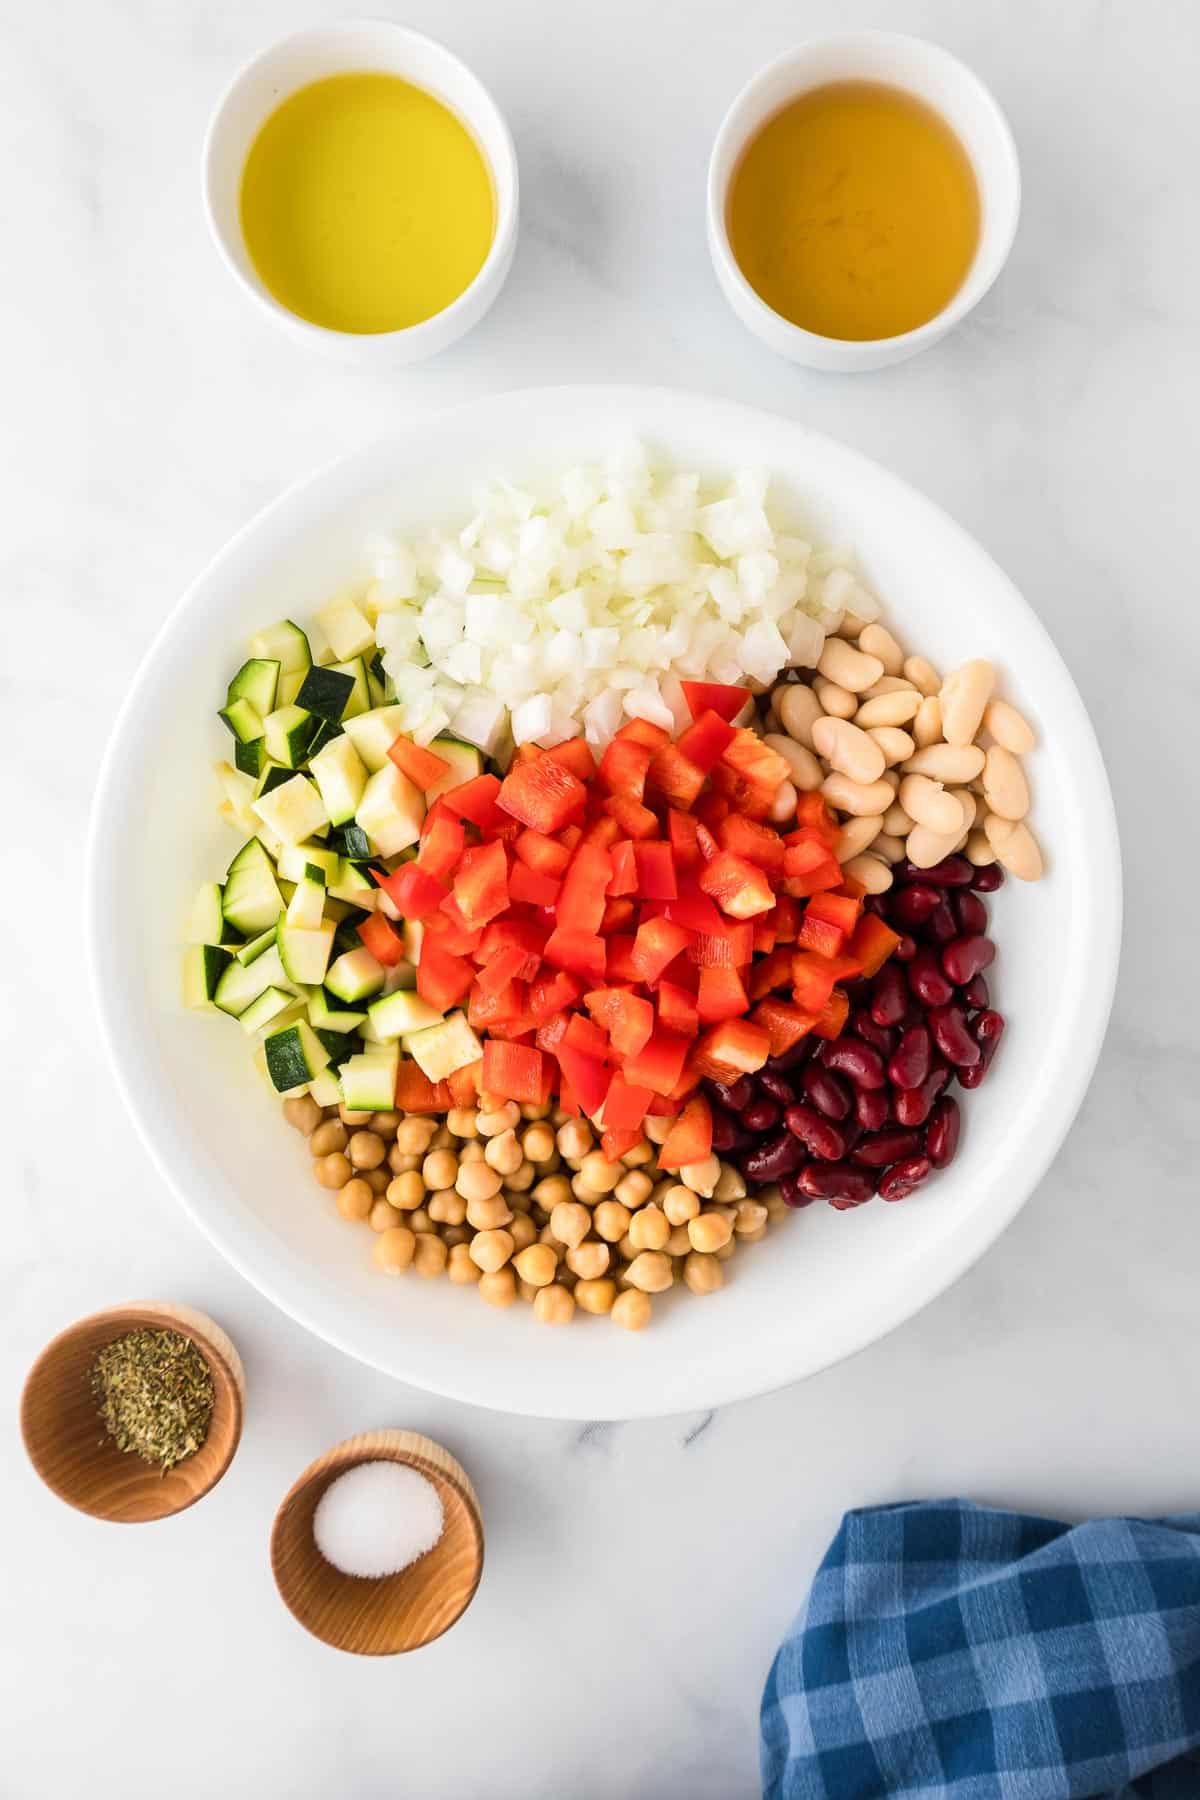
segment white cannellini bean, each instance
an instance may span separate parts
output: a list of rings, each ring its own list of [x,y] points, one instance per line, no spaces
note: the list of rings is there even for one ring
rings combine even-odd
[[[962,833],[958,827],[948,834],[935,832],[926,826],[915,824],[906,841],[906,853],[910,861],[917,867],[926,868],[932,867],[954,852]]]
[[[968,835],[965,853],[969,861],[976,867],[984,867],[989,866],[996,861],[996,854],[987,838],[985,830],[980,828],[971,830]]]
[[[774,824],[785,824],[795,817],[797,802],[797,790],[791,781],[783,781],[777,790],[771,805],[769,816]]]
[[[838,861],[844,865],[867,849],[880,833],[882,822],[880,816],[865,816],[851,817],[842,824],[835,853]]]
[[[941,743],[922,746],[904,765],[905,773],[926,775],[934,780],[949,784],[962,785],[969,783],[983,772],[985,761],[985,751],[974,745],[955,746]],[[921,738],[914,732],[919,745]]]
[[[883,664],[880,659],[855,649],[843,639],[834,637],[827,640],[817,665],[820,674],[830,681],[854,694],[861,693],[878,681],[885,673]]]
[[[979,809],[979,803],[975,795],[965,788],[956,788],[948,790],[959,802],[962,809],[964,821],[964,830],[969,832],[975,824]]]
[[[1014,822],[988,814],[984,827],[987,839],[1002,866],[1019,880],[1032,881],[1039,879],[1045,870],[1040,848],[1028,825],[1022,821]]]
[[[836,810],[856,817],[882,815],[892,803],[894,796],[891,784],[882,778],[868,785],[859,784],[842,774],[836,772],[825,778],[820,791]]]
[[[903,667],[903,674],[923,696],[933,696],[938,693],[942,684],[942,678],[932,664],[922,657],[914,655],[906,658]]]
[[[867,628],[870,622],[859,614],[851,610],[846,610],[843,615],[835,635],[857,642],[863,630]]]
[[[857,700],[853,693],[834,682],[818,675],[813,682],[813,691],[823,712],[831,716],[847,719],[851,718],[857,709]]]
[[[983,714],[983,725],[997,744],[1015,755],[1027,754],[1036,747],[1036,734],[1024,716],[1008,702],[994,697],[988,704]]]
[[[995,669],[991,663],[983,659],[972,659],[950,673],[943,682],[939,695],[942,712],[943,736],[948,744],[959,746],[971,744],[979,731],[985,709],[995,686]]]
[[[935,694],[921,700],[912,721],[911,734],[919,748],[936,745],[942,741],[942,726],[940,702]]]
[[[833,769],[862,784],[868,784],[880,778],[885,766],[885,758],[882,750],[867,734],[849,721],[826,717],[815,722],[813,729],[814,748]]]
[[[983,777],[985,801],[990,811],[998,816],[1015,822],[1023,818],[1029,810],[1030,795],[1027,781],[1018,758],[999,744],[994,744],[987,750]]]
[[[939,784],[922,775],[909,773],[901,782],[898,795],[901,804],[916,822],[939,834],[962,831],[963,812],[959,802]]]
[[[844,873],[859,881],[868,894],[877,894],[887,891],[893,883],[893,874],[890,866],[875,855],[863,854],[852,859],[844,865]]]
[[[881,831],[873,842],[871,848],[874,855],[881,857],[890,864],[901,860],[905,853],[904,839]]]
[[[903,668],[904,656],[900,645],[888,630],[878,623],[869,623],[862,631],[858,640],[858,647],[863,652],[878,659],[883,664],[884,674],[895,677],[900,676]]]
[[[823,709],[812,688],[802,683],[790,683],[775,691],[775,704],[785,732],[794,740],[811,750],[812,746],[811,728],[814,720],[822,715]]]
[[[854,723],[863,729],[900,727],[909,723],[915,716],[921,704],[921,697],[914,688],[901,688],[877,695],[864,701],[854,716]]]
[[[797,789],[804,791],[815,791],[823,777],[823,772],[813,751],[791,737],[780,734],[769,733],[765,735],[763,741],[783,757],[788,764],[792,781]],[[824,719],[825,715],[818,714],[818,719]]]
[[[869,737],[878,745],[883,754],[885,766],[891,766],[905,761],[915,753],[916,746],[911,736],[898,727],[891,726],[871,727],[868,733]]]
[[[886,674],[882,676],[859,696],[861,701],[893,693],[911,691],[911,685],[901,677]]]
[[[897,838],[904,838],[912,828],[913,822],[911,818],[897,800],[883,816],[883,828],[884,832]]]

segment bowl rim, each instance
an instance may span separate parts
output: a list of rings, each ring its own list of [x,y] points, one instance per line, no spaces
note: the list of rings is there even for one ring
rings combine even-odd
[[[836,354],[840,359],[871,361],[883,353],[896,362],[937,341],[964,318],[987,294],[1007,263],[1019,224],[1022,196],[1019,154],[1009,121],[994,94],[975,70],[943,45],[913,34],[867,29],[805,38],[758,68],[739,89],[727,107],[713,141],[706,177],[706,212],[710,253],[723,285],[736,291],[743,321],[767,344],[786,341],[795,354],[816,358]],[[742,110],[779,72],[801,64],[811,53],[832,50],[882,49],[892,47],[952,71],[972,93],[975,102],[993,130],[1011,181],[1011,202],[987,265],[981,262],[982,239],[963,282],[939,312],[916,328],[884,338],[841,339],[810,331],[781,315],[762,298],[743,273],[728,236],[727,196],[742,153],[759,126],[746,128],[737,121]],[[733,144],[729,173],[722,181],[718,169]],[[970,158],[982,195],[984,183],[974,159]],[[890,84],[907,90],[908,83],[898,75]],[[807,91],[800,81],[795,94]]]
[[[210,236],[226,269],[244,292],[272,322],[320,349],[340,352],[372,346],[402,348],[418,361],[423,347],[431,356],[476,322],[470,315],[488,290],[503,282],[513,255],[519,210],[519,168],[514,138],[505,116],[490,89],[466,61],[438,39],[392,19],[353,17],[299,28],[262,46],[239,66],[219,94],[205,130],[200,159],[202,202]],[[367,31],[385,35],[402,47],[420,46],[455,69],[474,92],[481,112],[489,113],[503,151],[501,170],[479,139],[474,120],[443,99],[443,103],[467,126],[489,170],[495,195],[496,218],[488,253],[472,280],[445,308],[414,324],[382,332],[355,333],[321,325],[283,306],[262,283],[251,281],[240,267],[217,220],[214,198],[214,165],[217,140],[230,104],[241,85],[279,54],[310,39]],[[291,86],[276,105],[300,90]]]
[[[259,532],[385,449],[411,454],[413,435],[468,420],[476,427],[483,412],[513,410],[526,419],[541,405],[577,414],[590,406],[637,421],[639,412],[682,405],[703,413],[706,428],[718,432],[721,420],[786,429],[870,481],[883,480],[897,497],[932,521],[985,567],[1042,646],[1075,713],[1076,767],[1085,762],[1091,802],[1090,833],[1098,863],[1110,878],[1093,892],[1095,952],[1078,1006],[1074,1053],[1056,1088],[1053,1116],[1043,1117],[1036,1153],[1027,1158],[1020,1179],[997,1197],[986,1217],[952,1233],[914,1270],[908,1287],[894,1290],[841,1344],[768,1376],[738,1364],[709,1375],[705,1405],[716,1406],[782,1389],[863,1351],[918,1313],[969,1270],[1010,1224],[1044,1176],[1076,1117],[1102,1048],[1118,975],[1123,897],[1120,845],[1110,785],[1093,725],[1072,676],[1039,616],[988,551],[933,500],[869,456],[782,414],[682,388],[566,384],[504,392],[415,415],[395,432],[372,440],[293,481],[231,537],[186,589],[155,635],[122,699],[98,769],[85,853],[86,955],[101,1039],[116,1086],[152,1163],[194,1224],[253,1288],[308,1330],[358,1361],[443,1397],[500,1412],[561,1419],[675,1416],[697,1403],[664,1400],[647,1384],[633,1405],[625,1396],[616,1411],[590,1412],[564,1401],[551,1386],[515,1406],[498,1381],[475,1386],[451,1360],[415,1373],[400,1360],[388,1362],[357,1342],[343,1320],[331,1321],[313,1292],[293,1293],[279,1270],[260,1270],[253,1255],[216,1225],[190,1196],[177,1168],[150,1127],[128,1070],[114,1022],[119,984],[104,945],[103,849],[108,815],[120,806],[119,766],[125,737],[153,677],[159,650],[190,612],[196,596]]]

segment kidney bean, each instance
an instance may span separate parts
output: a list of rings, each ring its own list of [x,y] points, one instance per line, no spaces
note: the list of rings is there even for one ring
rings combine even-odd
[[[905,1198],[926,1180],[933,1166],[928,1156],[915,1155],[898,1162],[887,1170],[878,1184],[878,1191],[881,1197],[889,1202]]]
[[[959,1081],[964,1088],[973,1089],[981,1084],[986,1075],[994,1056],[1005,1026],[1004,1016],[991,1009],[978,1015],[972,1022],[971,1029],[978,1043],[981,1054],[979,1062],[958,1071]]]
[[[997,862],[986,866],[974,868],[969,887],[980,893],[995,892],[1003,883],[1006,877],[1003,869]]]
[[[816,1197],[806,1193],[800,1188],[797,1175],[793,1172],[781,1177],[779,1184],[781,1195],[787,1205],[792,1208],[799,1209],[814,1204]]]
[[[782,1106],[789,1106],[795,1097],[792,1083],[768,1066],[759,1071],[755,1079],[765,1094]],[[750,1122],[746,1119],[748,1127]]]
[[[874,1179],[862,1170],[844,1162],[834,1163],[809,1162],[797,1174],[797,1184],[801,1191],[815,1198],[826,1198],[839,1209],[861,1204],[871,1199],[875,1190]]]
[[[723,1108],[714,1105],[711,1109],[712,1117],[712,1149],[717,1152],[725,1152],[733,1150],[738,1134],[734,1118]]]
[[[937,888],[918,882],[892,891],[887,914],[890,923],[896,928],[906,931],[920,928],[941,903],[941,893]]]
[[[893,1128],[865,1137],[852,1152],[851,1160],[861,1166],[879,1169],[921,1152],[921,1137],[916,1129]]]
[[[909,998],[904,975],[901,969],[888,962],[881,969],[875,979],[874,989],[869,1009],[872,1018],[878,1025],[889,1026],[895,1024],[902,1018],[907,1007]]]
[[[942,968],[947,978],[957,986],[963,986],[992,964],[996,953],[994,944],[985,936],[975,934],[955,938],[943,947],[941,957]]]
[[[979,1043],[968,1027],[966,1016],[959,1006],[951,1004],[932,1007],[928,1015],[929,1026],[938,1049],[946,1059],[958,1068],[970,1068],[981,1060],[981,1052]]]
[[[1005,1019],[999,1012],[990,1009],[980,1014],[974,1021],[972,1028],[974,1036],[981,1045],[991,1041],[993,1052],[1005,1028]]]
[[[930,915],[922,929],[922,935],[928,943],[940,946],[947,944],[956,937],[958,928],[954,915],[948,904],[944,902]]]
[[[972,935],[986,933],[988,922],[988,911],[986,905],[972,889],[959,889],[953,891],[950,897],[950,903],[961,933]]]
[[[786,1128],[806,1146],[811,1155],[826,1161],[838,1161],[846,1154],[844,1133],[812,1107],[804,1104],[796,1104],[789,1108],[785,1116]]]
[[[961,1111],[956,1100],[948,1095],[943,1095],[935,1104],[929,1116],[925,1134],[925,1150],[934,1168],[946,1168],[956,1155],[961,1128]]]
[[[922,1024],[909,1027],[903,1034],[896,1049],[887,1066],[888,1079],[898,1088],[916,1088],[922,1084],[929,1072],[931,1056],[931,1045],[928,1029]]]
[[[838,1075],[811,1061],[804,1069],[801,1084],[805,1096],[825,1117],[837,1120],[844,1119],[851,1110],[851,1093]]]
[[[919,951],[907,968],[908,984],[913,995],[925,1008],[943,1006],[953,998],[953,986],[943,972],[937,952],[927,946]]]
[[[854,977],[843,981],[841,985],[852,1008],[865,1005],[869,1002],[871,991],[871,983],[866,977]]]
[[[779,1180],[782,1176],[798,1169],[805,1159],[805,1150],[790,1132],[784,1130],[749,1153],[741,1167],[746,1179],[757,1185]]]
[[[743,1128],[747,1131],[757,1133],[766,1132],[777,1125],[781,1116],[781,1109],[778,1103],[770,1099],[759,1099],[752,1102],[740,1115]]]
[[[822,1060],[826,1067],[846,1076],[857,1089],[878,1089],[884,1086],[887,1080],[883,1057],[873,1046],[853,1038],[843,1037],[827,1045]]]
[[[776,1073],[785,1073],[799,1066],[810,1056],[813,1047],[811,1038],[804,1037],[788,1050],[770,1058],[765,1066],[770,1071]]]
[[[929,868],[920,868],[905,859],[893,866],[894,881],[904,884],[918,882],[937,887],[963,887],[969,885],[972,877],[976,872],[971,864],[963,856],[951,855]]]
[[[849,1156],[864,1135],[864,1128],[853,1114],[837,1128],[842,1133],[845,1149],[845,1155]],[[864,1090],[862,1091],[881,1092],[886,1090]]]
[[[981,973],[976,975],[962,987],[961,996],[963,1003],[972,1009],[986,1009],[990,1004],[990,990],[985,977]]]
[[[865,1008],[858,1008],[851,1013],[848,1021],[850,1030],[858,1037],[878,1051],[882,1057],[887,1058],[894,1050],[897,1040],[897,1034],[894,1029],[877,1024]]]
[[[909,1127],[919,1127],[925,1123],[935,1102],[950,1079],[951,1071],[948,1065],[940,1063],[930,1073],[918,1088],[897,1090],[893,1099],[893,1108],[898,1124]]]
[[[873,913],[883,917],[886,909],[883,895],[868,894],[863,897],[863,911]]]
[[[903,934],[892,952],[893,960],[903,963],[910,962],[917,952],[917,943],[911,935]]]
[[[861,1089],[856,1092],[854,1107],[856,1121],[867,1131],[879,1131],[888,1121],[891,1114],[891,1098],[888,1088],[872,1090]]]
[[[712,1088],[719,1100],[733,1112],[740,1112],[753,1099],[753,1087],[748,1077],[742,1075],[733,1084],[726,1084],[716,1080],[711,1081]]]

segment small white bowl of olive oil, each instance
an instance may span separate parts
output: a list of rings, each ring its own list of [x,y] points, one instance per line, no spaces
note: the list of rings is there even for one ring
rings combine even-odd
[[[719,282],[736,315],[768,346],[793,361],[831,372],[869,370],[899,362],[937,341],[969,312],[990,288],[1007,259],[1020,215],[1020,171],[1013,137],[1002,111],[984,84],[949,52],[923,40],[879,31],[811,41],[782,56],[755,75],[733,102],[718,132],[710,160],[707,201],[709,247]]]
[[[341,22],[298,32],[258,54],[235,77],[216,108],[203,149],[203,182],[206,213],[218,250],[239,284],[274,322],[311,347],[358,361],[391,366],[423,359],[447,347],[478,322],[497,297],[511,266],[517,236],[518,176],[515,148],[503,116],[480,80],[443,45],[395,23],[380,20]]]

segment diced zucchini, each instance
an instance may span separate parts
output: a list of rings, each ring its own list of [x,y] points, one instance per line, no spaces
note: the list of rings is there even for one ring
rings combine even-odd
[[[370,710],[346,721],[345,727],[346,735],[351,738],[369,772],[374,772],[388,765],[388,751],[403,729],[404,709],[397,704]]]
[[[278,929],[278,951],[285,973],[292,981],[309,985],[318,985],[325,979],[333,944],[335,928],[331,922],[312,929],[299,928],[285,922]]]
[[[222,897],[223,912],[227,920],[248,940],[274,925],[283,909],[283,902],[268,855],[256,839],[251,839],[239,852],[230,866]]]
[[[331,1066],[320,1072],[309,1085],[309,1093],[319,1106],[330,1107],[340,1104],[342,1100],[341,1086]]]
[[[268,760],[264,762],[253,798],[257,799],[271,792],[276,788],[295,778],[295,771]]]
[[[277,693],[277,703],[280,708],[294,704],[305,679],[308,670],[297,670],[281,673]]]
[[[405,1039],[405,1047],[430,1081],[444,1080],[457,1070],[474,1062],[482,1056],[482,1045],[463,1012],[457,1010],[440,1023],[414,1033]]]
[[[406,958],[414,965],[419,964],[425,932],[424,922],[413,920],[405,920],[403,925],[401,934]]]
[[[245,699],[236,699],[230,704],[220,710],[219,715],[236,738],[241,742],[248,743],[264,736],[264,719],[250,701]]]
[[[243,965],[235,959],[231,960],[220,975],[213,996],[217,1008],[237,1018],[263,993],[271,986],[286,988],[289,984],[277,948],[273,946],[248,965]]]
[[[234,952],[236,959],[246,967],[276,943],[277,931],[277,923],[272,925]]]
[[[436,781],[426,792],[426,803],[431,806],[434,800],[464,782],[482,773],[483,761],[481,753],[476,747],[451,736],[443,735],[432,740],[427,748],[450,764],[447,774]]]
[[[316,988],[310,996],[308,1002],[308,1018],[314,1029],[335,1031],[343,1033],[356,1032],[366,1019],[366,1012],[330,1005],[328,996],[323,988]]]
[[[349,677],[354,684],[341,715],[342,722],[361,715],[371,708],[371,697],[366,662],[361,655],[333,665],[327,673],[336,673]]]
[[[317,784],[329,818],[333,824],[343,826],[353,819],[367,783],[368,772],[349,735],[343,733],[330,741],[310,759],[310,772]]]
[[[337,852],[310,841],[283,847],[278,862],[278,871],[281,879],[298,882],[304,878],[308,867],[315,866],[323,871],[327,888],[336,882],[340,873],[341,859]]]
[[[255,835],[273,865],[277,865],[280,856],[285,848],[281,840],[260,820]]]
[[[316,869],[312,872],[317,878],[313,879],[307,874],[296,886],[287,908],[286,917],[286,926],[307,931],[316,931],[323,924],[326,893],[322,870]]]
[[[246,1035],[252,1035],[294,1004],[295,996],[287,991],[272,986],[263,991],[239,1016],[239,1023]]]
[[[318,787],[304,775],[297,774],[253,802],[253,811],[286,845],[298,845],[328,823],[328,817]]]
[[[216,882],[203,884],[197,893],[190,913],[185,942],[193,946],[213,946],[237,942],[238,934],[226,919],[222,910],[222,887]]]
[[[281,1093],[312,1081],[330,1062],[329,1053],[306,1022],[299,1020],[281,1030],[268,1034],[263,1043],[267,1070],[274,1086]]]
[[[333,897],[347,901],[365,911],[374,911],[380,891],[363,871],[350,861],[343,859],[336,884],[329,889]]]
[[[389,994],[400,989],[411,990],[416,988],[416,967],[408,961],[401,961],[388,968],[385,984],[385,992]]]
[[[256,784],[252,777],[236,769],[227,762],[221,761],[214,766],[223,800],[245,833],[249,835],[256,830],[258,822],[252,810]]]
[[[356,685],[355,677],[336,668],[321,668],[313,665],[306,673],[303,683],[296,696],[296,704],[323,720],[335,724],[341,720]]]
[[[327,920],[339,923],[349,915],[354,909],[351,905],[329,895],[327,890],[327,896],[325,904],[325,916]]]
[[[375,1037],[381,1041],[400,1038],[442,1023],[445,1017],[414,992],[401,989],[373,1001],[368,1008],[368,1014]]]
[[[329,742],[342,735],[343,725],[318,718],[313,736],[308,747],[308,758],[309,762]]]
[[[343,1101],[349,1111],[385,1111],[394,1109],[399,1062],[399,1045],[392,1044],[384,1048],[370,1050],[351,1057],[341,1068],[340,1077]]]
[[[235,743],[234,763],[238,770],[252,777],[259,777],[265,758],[265,740],[261,736],[247,742],[237,739]]]
[[[314,733],[316,723],[313,716],[293,702],[274,711],[265,718],[261,727],[267,753],[275,762],[292,769],[298,768],[304,760]]]
[[[362,1045],[358,1035],[342,1035],[332,1030],[313,1027],[316,1035],[329,1054],[331,1067],[338,1068],[355,1055],[361,1053]]]
[[[280,664],[277,659],[255,657],[245,662],[231,681],[227,693],[227,708],[240,700],[248,700],[259,716],[265,718],[275,707]]]
[[[281,674],[307,670],[312,660],[308,637],[292,620],[283,620],[260,631],[250,641],[251,656],[271,658],[279,662]]]
[[[193,1009],[206,1008],[213,1000],[221,976],[230,962],[229,952],[211,944],[190,944],[184,951],[182,990],[184,1006]]]
[[[425,813],[424,798],[413,782],[389,762],[373,774],[368,781],[355,815],[356,821],[365,830],[380,854],[389,857],[418,842]]]
[[[394,687],[384,667],[382,653],[377,651],[367,663],[367,671],[369,694],[370,698],[369,703],[372,708],[382,707],[395,701]]]
[[[349,859],[360,862],[369,860],[372,853],[369,839],[361,827],[350,820],[330,833],[330,845],[339,850],[340,854]]]
[[[338,662],[342,662],[358,656],[375,646],[372,626],[350,595],[340,595],[316,612],[317,620]]]
[[[359,1002],[380,991],[384,983],[384,968],[361,943],[357,948],[349,950],[338,956],[329,968],[325,980],[325,985],[337,999],[350,1003]]]

